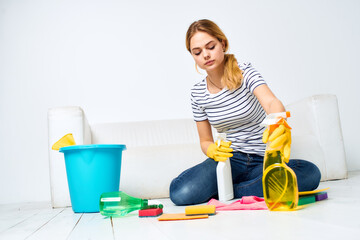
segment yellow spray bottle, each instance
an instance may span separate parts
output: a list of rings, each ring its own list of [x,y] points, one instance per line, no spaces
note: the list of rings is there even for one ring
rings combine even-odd
[[[267,127],[264,133],[263,138],[264,143],[267,143],[264,159],[263,170],[263,179],[262,177],[263,187],[264,199],[270,211],[287,211],[295,209],[298,203],[298,189],[296,176],[293,170],[285,164],[289,161],[291,138],[290,127],[285,120],[291,114],[288,112],[283,112],[281,113],[277,113],[269,114],[262,123],[262,125]]]

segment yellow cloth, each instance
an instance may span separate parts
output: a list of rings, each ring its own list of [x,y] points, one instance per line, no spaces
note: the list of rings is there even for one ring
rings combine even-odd
[[[53,150],[58,150],[62,147],[70,146],[72,145],[76,145],[75,141],[73,137],[72,133],[69,133],[64,136],[59,140],[55,143],[53,144],[52,149]]]

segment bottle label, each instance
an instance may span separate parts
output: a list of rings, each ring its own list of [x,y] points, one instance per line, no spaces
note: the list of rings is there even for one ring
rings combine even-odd
[[[101,202],[120,202],[121,201],[121,197],[110,197],[106,198],[101,198]]]

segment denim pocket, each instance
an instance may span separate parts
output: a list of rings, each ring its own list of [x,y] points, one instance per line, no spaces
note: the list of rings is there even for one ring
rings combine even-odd
[[[247,154],[248,156],[248,164],[262,164],[263,162],[264,157],[259,155],[253,154]]]
[[[247,154],[247,165],[250,165],[253,161],[253,157],[249,154]]]

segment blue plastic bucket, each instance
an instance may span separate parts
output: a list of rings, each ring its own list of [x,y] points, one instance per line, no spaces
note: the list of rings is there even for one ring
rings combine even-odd
[[[114,144],[100,144],[96,145],[77,145],[60,148],[59,151],[64,153],[66,169],[72,208],[75,213],[94,212],[99,212],[99,200],[101,193],[106,192],[119,191],[122,151],[126,149],[126,145]]]

